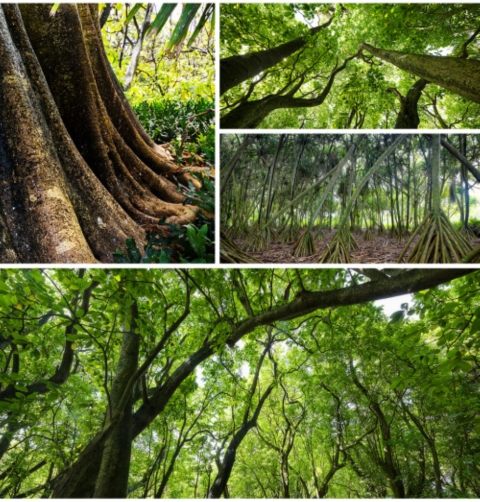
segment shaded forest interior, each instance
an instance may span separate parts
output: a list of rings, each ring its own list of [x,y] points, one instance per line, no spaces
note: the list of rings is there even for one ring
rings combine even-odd
[[[224,239],[222,247],[230,238],[246,253],[265,262],[290,262],[371,263],[404,261],[426,263],[457,262],[477,255],[471,249],[479,247],[480,223],[477,216],[480,146],[479,135],[396,135],[388,134],[368,135],[334,134],[225,135],[221,137],[221,222]],[[249,260],[244,254],[238,262]]]
[[[480,497],[480,404],[478,398],[480,366],[480,271],[457,268],[426,269],[169,269],[58,269],[0,269],[0,495],[4,498],[221,498],[387,498]]]
[[[291,4],[233,3],[221,5],[221,38],[220,84],[222,113],[221,126],[225,129],[269,128],[342,129],[429,129],[478,128],[480,124],[480,52],[478,19],[480,8],[478,4],[412,3]]]

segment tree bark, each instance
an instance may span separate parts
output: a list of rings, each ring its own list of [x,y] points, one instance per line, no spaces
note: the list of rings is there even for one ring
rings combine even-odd
[[[0,261],[71,263],[111,262],[116,248],[123,248],[126,238],[131,237],[142,244],[145,234],[139,224],[166,218],[170,222],[185,223],[195,218],[195,210],[181,204],[186,198],[169,179],[179,171],[166,152],[151,141],[135,117],[108,63],[101,40],[96,9],[90,6],[62,4],[54,17],[49,16],[50,6],[39,4],[24,4],[19,7],[6,3],[0,10],[0,125],[0,176],[2,183],[0,202],[0,225],[7,244]]]
[[[400,102],[400,108],[394,128],[397,129],[417,129],[420,122],[418,111],[418,102],[422,94],[423,90],[429,82],[424,79],[419,79],[409,90],[404,98],[397,90],[392,88],[386,90],[393,92],[398,98]]]
[[[360,50],[366,50],[378,58],[388,62],[401,69],[435,84],[476,103],[480,103],[480,60],[467,59],[443,56],[436,56],[412,54],[396,51],[376,48],[363,42],[359,47]]]
[[[219,471],[213,483],[208,495],[208,498],[220,498],[226,487],[232,471],[236,458],[236,453],[241,443],[251,429],[255,427],[262,408],[266,400],[274,388],[274,384],[271,384],[264,393],[251,419],[247,422],[243,423],[230,442],[220,466]]]
[[[138,364],[140,341],[140,335],[135,333],[137,324],[138,308],[135,300],[130,308],[129,329],[124,331],[118,364],[115,373],[110,396],[109,408],[107,412],[107,421],[115,414],[119,412],[123,414],[104,443],[105,447],[102,453],[100,468],[96,481],[94,498],[126,498],[127,494],[132,439],[130,433],[132,416],[133,394],[126,404],[125,408],[121,410],[123,394],[128,383],[137,370]]]
[[[307,35],[285,43],[271,49],[228,57],[220,60],[220,94],[222,95],[230,89],[255,76],[269,68],[276,65],[289,56],[304,47],[309,39],[318,33],[323,29],[328,27],[333,20],[333,16],[329,21],[320,26],[310,29]]]

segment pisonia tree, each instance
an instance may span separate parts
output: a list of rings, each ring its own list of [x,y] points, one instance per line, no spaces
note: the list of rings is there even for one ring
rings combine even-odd
[[[144,232],[140,225],[165,219],[169,223],[183,224],[195,220],[196,208],[182,203],[187,199],[177,185],[188,178],[166,150],[155,144],[144,131],[129,105],[106,57],[100,34],[97,6],[62,4],[54,16],[50,16],[50,7],[41,4],[7,5],[0,6],[0,160],[1,191],[0,204],[0,262],[74,263],[109,262],[117,248],[123,248],[126,238],[131,237],[142,243],[144,239]]]

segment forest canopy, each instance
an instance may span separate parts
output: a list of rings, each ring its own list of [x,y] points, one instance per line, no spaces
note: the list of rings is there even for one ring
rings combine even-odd
[[[480,497],[478,469],[480,451],[479,364],[480,300],[478,271],[445,268],[424,270],[316,269],[70,270],[0,270],[0,496],[5,497],[182,497],[297,498],[326,497]],[[386,314],[376,301],[407,294],[391,301]]]
[[[221,5],[221,57],[222,127],[227,128],[333,128],[337,129],[386,128],[477,128],[480,123],[479,87],[480,55],[478,16],[480,12],[479,4],[369,4],[284,4],[241,3]]]

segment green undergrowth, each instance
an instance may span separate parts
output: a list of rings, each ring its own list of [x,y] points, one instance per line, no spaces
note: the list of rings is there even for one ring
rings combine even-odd
[[[167,100],[152,102],[142,102],[132,108],[146,131],[157,144],[167,145],[178,162],[187,165],[196,165],[203,162],[213,166],[215,154],[214,103],[202,98],[198,100],[179,101]]]
[[[198,173],[191,173],[202,182],[202,189],[196,189],[190,181],[189,186],[182,189],[188,198],[184,201],[184,205],[194,205],[200,208],[196,222],[186,225],[169,224],[162,220],[156,225],[146,230],[146,243],[142,252],[138,247],[134,239],[129,237],[126,241],[126,256],[118,248],[113,256],[114,263],[159,263],[163,264],[170,263],[214,263],[214,229],[215,189],[213,179]]]

